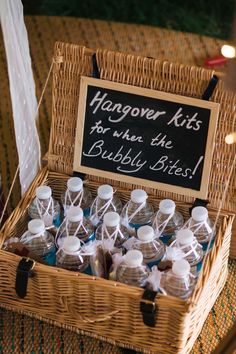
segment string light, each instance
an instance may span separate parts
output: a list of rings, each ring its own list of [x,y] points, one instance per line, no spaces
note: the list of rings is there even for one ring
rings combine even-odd
[[[230,45],[223,45],[221,49],[221,52],[224,57],[229,58],[234,58],[236,55],[236,51],[234,46]]]
[[[227,144],[231,144],[236,143],[236,132],[229,134],[225,137],[225,141]]]

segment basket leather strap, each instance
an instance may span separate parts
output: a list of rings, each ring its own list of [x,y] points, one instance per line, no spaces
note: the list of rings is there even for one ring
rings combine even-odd
[[[155,297],[156,299],[157,292],[147,289],[146,289],[143,294],[142,298],[140,302],[140,310],[142,314],[144,324],[145,324],[150,327],[155,327],[156,319],[157,307],[155,301]]]
[[[202,96],[203,101],[204,100],[207,100],[208,101],[211,97],[214,91],[219,79],[216,75],[213,75],[207,87]]]
[[[198,206],[201,206],[207,208],[207,204],[209,203],[209,200],[205,200],[197,198],[196,198],[192,205],[189,209],[189,213],[191,217],[191,215],[192,209]]]
[[[33,277],[34,274],[32,270],[33,270],[35,263],[35,261],[29,258],[23,257],[20,261],[17,268],[16,273],[15,290],[17,294],[20,298],[24,298],[26,296],[27,292],[28,279],[29,277]]]

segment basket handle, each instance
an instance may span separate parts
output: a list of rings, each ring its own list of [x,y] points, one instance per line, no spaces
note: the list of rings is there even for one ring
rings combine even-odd
[[[67,296],[61,296],[60,300],[61,304],[65,307],[66,311],[68,311],[72,317],[75,317],[85,323],[92,323],[103,322],[109,320],[115,315],[121,311],[119,310],[117,310],[111,311],[103,315],[99,316],[90,317],[86,316],[80,314],[77,309],[75,309],[73,305],[69,303]]]

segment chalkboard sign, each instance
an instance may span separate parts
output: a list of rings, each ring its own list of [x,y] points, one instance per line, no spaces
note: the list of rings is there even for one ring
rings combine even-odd
[[[123,84],[91,78],[82,77],[81,81],[75,147],[74,170],[93,175],[111,178],[117,180],[132,183],[195,197],[206,198],[208,186],[219,106],[215,103]]]

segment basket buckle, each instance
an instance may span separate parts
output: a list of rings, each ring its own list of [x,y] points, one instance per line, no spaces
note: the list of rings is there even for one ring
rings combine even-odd
[[[150,290],[146,289],[144,292],[142,297],[140,301],[140,310],[142,314],[144,324],[151,327],[155,327],[156,319],[157,307],[155,302],[155,298],[157,294],[157,292]]]
[[[33,270],[35,266],[36,262],[32,259],[28,257],[22,257],[17,267],[16,272],[15,290],[17,294],[20,298],[24,298],[26,296],[27,292],[28,278],[34,276],[34,274]]]

